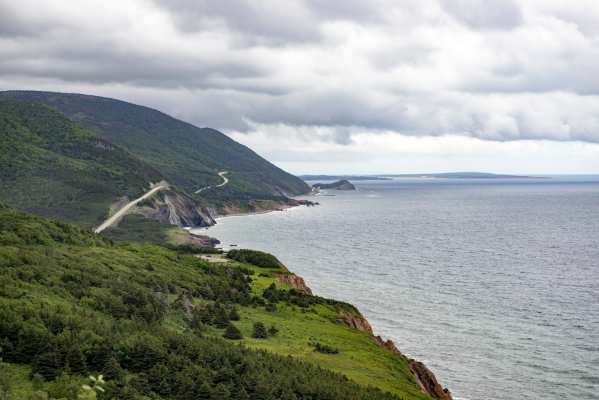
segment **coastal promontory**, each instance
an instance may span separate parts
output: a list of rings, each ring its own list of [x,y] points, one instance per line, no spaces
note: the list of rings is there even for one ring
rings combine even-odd
[[[330,183],[317,183],[312,186],[315,189],[327,189],[342,190],[347,191],[356,190],[355,186],[349,181],[347,180],[340,180]]]

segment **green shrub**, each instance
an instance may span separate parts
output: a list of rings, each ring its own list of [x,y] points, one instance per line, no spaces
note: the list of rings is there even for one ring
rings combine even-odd
[[[234,308],[233,307],[229,313],[229,320],[234,321],[238,321],[240,320],[240,316],[238,312],[235,308]]]
[[[224,338],[234,340],[238,340],[243,338],[241,331],[234,325],[230,322],[227,326],[223,335]]]
[[[309,345],[313,346],[315,351],[320,353],[327,354],[336,354],[340,353],[338,349],[328,345],[317,342],[313,342]]]
[[[268,334],[265,325],[261,322],[255,322],[253,326],[253,332],[252,337],[255,338],[260,339],[264,339],[268,337]]]
[[[263,268],[267,268],[278,269],[283,267],[283,264],[274,256],[268,253],[263,252],[254,250],[242,249],[235,249],[227,251],[227,257],[236,261],[244,263],[252,264]]]

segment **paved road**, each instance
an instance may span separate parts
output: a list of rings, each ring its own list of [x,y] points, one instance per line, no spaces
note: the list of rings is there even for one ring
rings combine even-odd
[[[167,183],[161,183],[154,187],[149,191],[140,197],[130,202],[117,211],[117,212],[106,220],[99,226],[94,230],[95,233],[99,233],[112,225],[122,218],[128,211],[138,203],[152,196],[159,191],[165,189],[169,187]]]
[[[213,186],[206,186],[195,191],[195,194],[201,193],[201,192],[209,189],[215,187],[213,188],[225,186],[227,183],[228,185],[229,180],[225,175],[229,172],[227,171],[221,171],[217,173],[223,180],[223,182],[217,185]]]

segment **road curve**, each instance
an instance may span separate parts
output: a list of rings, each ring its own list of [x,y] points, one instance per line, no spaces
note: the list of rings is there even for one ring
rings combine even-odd
[[[152,196],[159,191],[165,189],[169,187],[167,183],[161,183],[154,187],[149,191],[140,197],[130,202],[124,206],[115,213],[94,230],[94,233],[101,233],[101,232],[115,223],[121,218],[133,207],[138,203]]]
[[[225,186],[227,183],[228,185],[229,180],[225,175],[229,172],[227,171],[221,171],[217,173],[223,180],[223,182],[217,185],[213,186],[206,186],[201,188],[194,192],[196,194],[201,193],[201,192],[209,189],[215,187],[213,188]]]

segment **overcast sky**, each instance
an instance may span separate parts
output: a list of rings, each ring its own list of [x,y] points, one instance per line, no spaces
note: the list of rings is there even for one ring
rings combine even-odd
[[[245,0],[187,0],[65,1],[0,0],[0,89],[33,89],[88,93],[117,98],[151,106],[195,124],[220,129],[285,169],[295,173],[387,173],[473,170],[510,173],[599,173],[599,1],[595,0]]]

